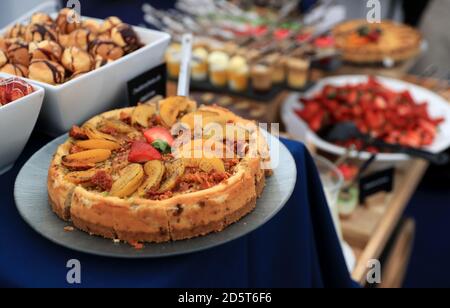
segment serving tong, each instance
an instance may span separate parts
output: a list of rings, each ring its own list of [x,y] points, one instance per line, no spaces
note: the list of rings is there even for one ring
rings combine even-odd
[[[388,143],[382,140],[361,132],[353,122],[342,122],[322,129],[319,133],[324,139],[332,142],[343,141],[354,139],[362,141],[365,149],[371,146],[381,149],[398,153],[406,154],[410,156],[427,160],[429,162],[439,166],[446,165],[449,161],[449,155],[445,153],[440,153],[436,154],[431,152],[398,144]]]

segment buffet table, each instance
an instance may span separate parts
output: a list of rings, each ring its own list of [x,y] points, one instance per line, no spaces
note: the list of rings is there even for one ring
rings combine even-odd
[[[350,278],[333,226],[326,201],[310,155],[303,145],[293,141],[283,140],[295,158],[298,170],[298,176],[295,192],[286,206],[275,218],[258,230],[249,235],[225,245],[199,253],[163,259],[126,260],[98,257],[72,251],[58,246],[40,236],[24,222],[15,208],[13,194],[15,178],[22,166],[31,155],[52,139],[39,134],[34,134],[15,168],[0,178],[0,222],[3,231],[0,235],[0,285],[5,286],[30,287],[66,287],[70,286],[66,281],[67,268],[66,263],[73,258],[81,261],[82,279],[81,287],[337,287],[351,287],[356,285]]]
[[[362,285],[366,285],[366,275],[369,269],[367,265],[369,261],[374,259],[381,260],[383,265],[383,284],[379,287],[401,287],[406,273],[413,245],[415,232],[415,222],[410,219],[404,219],[403,214],[416,189],[430,165],[422,160],[414,160],[407,167],[397,170],[395,187],[392,193],[376,195],[358,208],[350,218],[341,220],[344,238],[351,246],[356,258],[356,265],[352,273],[352,278]],[[284,91],[273,100],[267,103],[260,103],[235,97],[231,97],[232,102],[229,108],[235,108],[235,112],[251,117],[252,112],[262,110],[255,119],[265,123],[280,122],[279,115],[279,110],[289,93]],[[410,75],[405,75],[405,67],[401,66],[389,74],[432,90],[448,100],[450,99],[450,87],[446,86],[439,80],[428,78],[421,78]],[[315,80],[324,77],[324,72],[314,70],[311,76]],[[223,101],[227,95],[214,94],[217,102]],[[168,92],[173,93],[175,89],[174,84],[169,83]],[[200,101],[203,94],[197,94]],[[382,75],[386,73],[382,71],[376,73]],[[311,151],[316,150],[310,146]]]
[[[396,180],[393,192],[376,194],[357,207],[350,217],[342,220],[343,237],[350,245],[356,257],[356,265],[351,276],[344,259],[319,176],[310,153],[316,150],[288,138],[282,140],[294,157],[298,171],[294,193],[283,209],[270,221],[252,233],[217,247],[190,254],[166,258],[128,259],[110,258],[78,252],[62,247],[42,237],[24,222],[15,206],[14,196],[16,177],[27,160],[52,139],[36,130],[14,168],[0,177],[0,220],[3,230],[0,234],[0,286],[35,287],[66,287],[70,286],[93,287],[270,287],[351,287],[365,284],[370,261],[374,259],[382,262],[383,280],[381,287],[394,287],[401,286],[410,255],[415,229],[414,220],[401,220],[405,209],[428,166],[426,162],[418,160],[409,161],[404,168],[396,168]],[[331,73],[309,69],[313,58],[327,60],[318,64],[324,64],[332,58],[319,58],[319,54],[334,46],[325,37],[312,45],[315,56],[302,49],[299,54],[281,52],[277,45],[275,57],[261,58],[250,66],[253,60],[246,52],[259,50],[256,46],[241,49],[241,43],[231,42],[232,51],[215,50],[214,44],[207,45],[208,51],[197,48],[197,67],[205,69],[205,65],[229,63],[218,71],[229,75],[243,69],[244,73],[234,76],[245,77],[246,86],[236,87],[235,78],[230,78],[230,87],[238,92],[222,92],[225,88],[221,81],[206,83],[211,88],[195,88],[194,82],[189,96],[200,105],[217,104],[244,118],[264,123],[281,123],[279,112],[290,93],[287,89],[300,89],[299,82],[307,88],[316,81]],[[63,98],[58,98],[46,87],[47,96],[46,107],[66,103],[66,114],[55,112],[47,114],[44,123],[59,122],[58,135],[85,116],[75,114],[73,106],[77,103],[78,110],[94,113],[91,94],[104,86],[85,79],[97,75],[88,73],[82,78],[77,74],[107,65],[103,70],[112,69],[107,74],[114,77],[114,66],[117,72],[122,71],[119,64],[125,65],[125,61],[107,62],[111,50],[118,52],[114,60],[140,49],[156,55],[151,57],[136,53],[127,57],[143,56],[130,63],[145,63],[150,66],[128,67],[133,76],[119,75],[125,79],[107,83],[114,90],[136,74],[156,66],[144,59],[161,60],[170,38],[165,34],[153,42],[149,31],[141,28],[136,36],[130,26],[112,16],[104,21],[101,27],[106,27],[106,32],[100,32],[120,47],[104,50],[96,47],[105,44],[95,40],[94,49],[84,52],[86,68],[74,66],[73,46],[64,50],[65,58],[56,52],[52,56],[62,61],[49,65],[49,60],[20,64],[17,49],[11,48],[12,41],[2,41],[8,52],[4,55],[3,70],[45,82],[44,88],[51,84],[60,84],[70,81],[85,90],[74,96],[67,93]],[[420,36],[416,30],[396,25],[375,28],[353,24],[360,47],[376,44],[388,47],[383,41],[383,33],[393,30],[406,31],[417,38],[410,47],[401,49],[419,53]],[[390,69],[381,69],[377,66],[370,65],[367,70],[359,65],[349,67],[343,66],[332,74],[361,73],[379,75],[389,75],[401,79],[414,62],[413,56],[405,52],[398,62],[410,60]],[[25,185],[18,186],[31,195],[24,204],[41,214],[41,208],[35,207],[37,196],[32,193],[38,191],[44,194],[43,208],[47,210],[45,178],[48,163],[43,163],[42,186],[37,190],[30,189]],[[342,57],[359,64],[361,55],[351,53],[354,41],[334,29],[335,39],[347,42],[340,46]],[[73,286],[68,280],[69,265],[74,259],[81,263],[81,283]],[[301,33],[296,30],[279,28],[275,35],[269,33],[268,38],[282,38],[283,33],[296,34],[295,39],[303,44],[312,33]],[[106,91],[100,91],[112,97],[103,97],[97,106],[100,112],[112,108],[109,104],[116,100],[124,102],[125,98]],[[269,73],[275,68],[282,69],[282,80],[288,80],[287,85],[271,86],[274,79]],[[150,120],[165,121],[160,109],[158,114],[152,110],[153,119],[147,114],[143,121],[133,123],[147,128]],[[113,180],[102,172],[90,177],[91,184],[107,186],[107,180]],[[167,57],[175,50],[175,46],[165,55],[170,78],[175,80],[177,75],[172,73],[170,68],[177,65],[177,57]],[[376,58],[369,59],[363,54],[365,63],[377,63],[382,59],[397,52],[388,48],[385,55],[375,54]],[[322,94],[326,100],[344,100],[344,103],[361,101],[348,98],[341,99],[338,92]],[[63,21],[56,29],[63,32],[67,30],[67,11],[60,11],[57,20]],[[408,81],[418,83],[436,92],[442,85],[429,83],[409,77]],[[40,12],[35,18],[41,19],[49,34],[51,29],[45,21],[53,19]],[[146,147],[156,151],[162,161],[162,155],[150,146],[158,140],[146,137],[149,144],[143,142]],[[169,82],[167,96],[176,95],[175,83]],[[56,228],[60,235],[73,231],[69,223],[66,227]],[[181,107],[175,112],[166,112],[176,117],[187,111],[188,107]],[[46,40],[45,33],[33,30],[33,23],[30,29],[39,36],[36,40]],[[30,68],[30,74],[15,70],[19,64]],[[145,5],[142,10],[148,15],[155,14],[155,9]],[[385,110],[387,102],[381,97],[378,102]],[[76,145],[71,147],[70,151],[87,150]],[[105,245],[115,249],[114,242],[106,240]],[[94,64],[89,53],[101,58]],[[123,118],[121,113],[120,120],[133,122],[136,118]],[[279,52],[291,58],[280,61]],[[47,63],[43,69],[44,75],[36,63]],[[171,184],[179,185],[179,177],[174,177]],[[247,90],[242,97],[231,94]],[[124,248],[136,253],[137,246]],[[87,134],[79,138],[99,139],[91,136]],[[132,138],[133,146],[143,143]],[[112,188],[99,187],[107,194]],[[145,95],[130,101],[146,100]],[[259,29],[249,26],[250,34]],[[182,204],[176,204],[177,210],[183,211]],[[168,132],[167,146],[173,136]],[[134,23],[139,18],[128,16]],[[158,88],[164,87],[165,76]],[[378,123],[364,119],[373,126]],[[409,98],[408,103],[415,103],[414,98]],[[246,57],[236,54],[245,51]],[[238,70],[234,70],[232,63],[237,64]],[[138,79],[150,80],[147,75]],[[212,81],[212,70],[207,70]],[[90,27],[97,25],[92,19]],[[33,57],[40,57],[39,53],[33,53]],[[69,45],[79,43],[74,39]],[[128,85],[135,85],[136,78]],[[116,132],[117,122],[111,133]],[[10,116],[17,122],[18,116]],[[142,168],[138,165],[143,180]],[[48,76],[45,81],[38,78]],[[11,29],[8,36],[15,34]],[[330,65],[318,66],[324,69]],[[70,243],[80,243],[69,239]],[[10,95],[12,91],[3,90]],[[165,230],[160,227],[159,234]],[[29,62],[27,56],[23,62]],[[64,200],[59,204],[64,207]],[[154,192],[150,189],[144,193]],[[86,80],[85,84],[77,83]],[[124,230],[130,231],[127,225]],[[264,55],[258,53],[257,58]],[[192,246],[187,239],[186,244]]]

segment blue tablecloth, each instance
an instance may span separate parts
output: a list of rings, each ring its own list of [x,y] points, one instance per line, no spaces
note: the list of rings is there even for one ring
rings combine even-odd
[[[249,235],[225,245],[199,253],[162,259],[134,260],[124,260],[100,257],[75,252],[52,243],[35,232],[22,220],[14,205],[13,190],[15,179],[21,167],[30,156],[46,143],[51,140],[35,133],[14,169],[0,177],[0,286],[35,287],[68,287],[66,280],[67,269],[66,264],[69,259],[77,259],[81,262],[82,276],[82,287],[348,287],[355,286],[348,273],[317,173],[310,155],[302,144],[282,139],[295,158],[298,170],[297,184],[293,196],[283,210],[267,224]]]

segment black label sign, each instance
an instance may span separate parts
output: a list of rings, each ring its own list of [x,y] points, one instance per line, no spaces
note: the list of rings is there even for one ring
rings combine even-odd
[[[391,169],[384,170],[367,176],[362,178],[361,179],[359,184],[360,188],[360,204],[364,204],[366,198],[375,194],[379,192],[392,192],[394,186],[395,168],[389,168]]]
[[[128,82],[128,90],[129,102],[130,106],[136,106],[138,103],[147,101],[158,95],[165,97],[166,95],[166,83],[167,79],[166,72],[166,65],[165,63],[144,73],[133,79]]]

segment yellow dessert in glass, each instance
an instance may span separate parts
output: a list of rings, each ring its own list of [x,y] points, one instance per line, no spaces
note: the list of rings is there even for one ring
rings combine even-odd
[[[308,60],[296,58],[291,58],[287,60],[288,79],[288,83],[289,87],[296,89],[300,89],[305,87],[309,79],[309,73],[310,63]]]
[[[208,60],[210,81],[214,86],[219,87],[226,87],[228,80],[228,72],[227,72],[229,61],[229,56],[225,52],[219,51],[213,51],[209,56]]]
[[[198,48],[194,49],[193,54],[191,65],[191,78],[194,80],[199,81],[203,81],[207,79],[208,75],[208,53],[206,49],[204,48]]]
[[[257,64],[253,66],[251,70],[251,74],[252,84],[255,91],[265,92],[270,90],[272,86],[272,71],[270,67],[266,65],[262,64]]]
[[[272,80],[274,84],[280,84],[285,82],[286,78],[286,58],[281,55],[277,53],[267,56],[265,60],[272,70]]]
[[[173,44],[171,45],[170,45],[166,52],[165,57],[167,68],[167,70],[169,77],[174,78],[178,78],[180,72],[181,52],[181,45],[179,44]]]
[[[232,91],[240,92],[244,91],[248,88],[249,78],[249,67],[247,62],[245,58],[240,56],[235,56],[229,61],[228,72],[228,82],[229,86]]]

